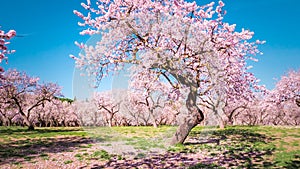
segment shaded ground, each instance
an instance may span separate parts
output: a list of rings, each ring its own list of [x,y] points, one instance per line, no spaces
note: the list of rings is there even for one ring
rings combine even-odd
[[[34,131],[26,131],[26,129],[17,127],[11,128],[0,127],[0,168],[112,168],[221,168],[300,168],[300,128],[272,127],[240,127],[229,127],[224,130],[213,128],[196,127],[190,134],[184,145],[178,145],[171,147],[166,146],[166,140],[171,135],[175,128],[173,127],[163,127],[156,129],[149,127],[117,127],[112,129],[106,128],[90,128],[86,129],[78,128],[38,128]]]

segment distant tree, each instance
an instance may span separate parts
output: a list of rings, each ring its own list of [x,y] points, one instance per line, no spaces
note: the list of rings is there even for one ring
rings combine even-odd
[[[228,69],[225,72],[224,69],[216,69],[214,68],[208,69],[209,74],[211,78],[209,82],[206,82],[207,88],[208,90],[203,91],[199,93],[199,104],[211,110],[218,120],[220,128],[224,128],[227,122],[232,123],[233,117],[236,112],[246,108],[247,103],[255,99],[255,95],[259,92],[265,92],[264,86],[258,85],[259,80],[250,72],[245,72],[249,68],[240,69],[238,65],[231,65],[230,61],[222,64],[218,62],[224,62],[221,60],[215,60],[213,63],[215,64],[214,67],[219,67],[216,65],[222,65]]]
[[[277,103],[285,102],[286,101],[290,100],[294,101],[295,104],[299,105],[300,93],[300,68],[298,71],[292,70],[287,73],[287,74],[282,76],[280,80],[276,83],[275,89],[271,91],[272,100]]]
[[[300,125],[300,111],[299,106],[297,102],[300,96],[300,70],[296,71],[295,70],[291,70],[281,77],[281,78],[276,84],[274,89],[266,91],[264,95],[257,95],[251,100],[247,104],[246,109],[243,109],[238,118],[238,121],[243,124],[258,125]]]
[[[8,104],[5,100],[0,100],[0,125],[6,126],[10,126],[14,124],[15,123],[14,118],[18,115],[17,110],[15,106],[15,105]],[[0,90],[0,95],[4,94],[1,91],[3,90]]]
[[[281,78],[276,84],[275,88],[271,91],[270,91],[268,96],[266,99],[266,103],[269,107],[268,106],[268,111],[270,115],[270,122],[275,125],[295,125],[300,124],[300,111],[299,107],[300,91],[300,68],[298,71],[292,70],[288,72],[284,75]]]
[[[69,126],[79,126],[79,121],[74,111],[73,106],[71,103],[59,100],[60,99],[54,99],[50,102],[46,102],[40,106],[34,109],[34,114],[31,118],[33,122],[34,120],[35,126],[44,127],[48,127]]]
[[[60,97],[56,98],[63,102],[73,103],[74,101],[74,99],[67,98],[63,97]]]
[[[60,89],[57,85],[52,83],[48,83],[42,84],[38,83],[39,78],[31,77],[26,74],[26,73],[15,70],[8,70],[3,74],[4,78],[0,80],[1,88],[0,94],[1,92],[0,98],[1,102],[16,108],[18,114],[23,118],[24,122],[29,128],[29,130],[34,130],[34,123],[30,120],[35,108],[43,105],[47,102],[51,102],[56,96],[60,96]]]
[[[155,71],[148,70],[150,71],[143,74],[140,73],[138,76],[133,76],[129,84],[131,90],[129,95],[132,106],[139,110],[139,114],[142,114],[148,118],[156,129],[162,121],[163,114],[169,113],[161,111],[170,104],[169,102],[174,98],[167,97],[170,95],[176,95],[176,90],[172,92],[172,89],[167,82],[164,82],[157,78]]]
[[[89,100],[76,100],[70,105],[72,105],[72,109],[74,113],[75,113],[81,127],[82,126],[104,126],[104,124],[102,118],[99,113],[98,114],[97,108],[93,101]]]
[[[93,98],[92,102],[95,104],[98,110],[97,113],[101,114],[103,118],[107,123],[109,127],[112,127],[114,124],[114,119],[116,115],[119,111],[120,109],[121,101],[114,100],[113,97],[113,93],[109,91],[105,92],[95,92]]]
[[[251,83],[245,68],[247,59],[252,59],[252,56],[258,53],[257,44],[264,43],[260,41],[249,42],[254,33],[244,29],[240,32],[235,32],[235,25],[230,25],[222,20],[226,12],[223,10],[224,4],[221,0],[215,9],[213,2],[203,6],[198,6],[195,2],[191,3],[181,0],[163,0],[159,1],[145,0],[115,0],[97,1],[97,8],[88,0],[86,4],[82,3],[82,5],[88,12],[87,17],[75,10],[74,13],[83,19],[84,22],[78,25],[89,27],[80,34],[100,34],[101,38],[94,47],[76,43],[86,52],[78,57],[72,56],[76,61],[77,66],[87,70],[88,73],[96,76],[99,81],[104,77],[116,71],[123,69],[125,64],[132,65],[131,70],[133,76],[141,75],[151,71],[155,72],[155,76],[165,79],[174,90],[188,90],[185,105],[189,113],[183,116],[178,128],[172,139],[171,144],[183,143],[191,130],[204,119],[203,111],[198,107],[197,102],[199,94],[211,90],[208,84],[213,80],[209,73],[211,69],[217,69],[221,72],[231,72],[230,74],[241,74]],[[235,90],[239,90],[240,81],[236,81]],[[223,74],[229,79],[228,74]],[[214,63],[217,59],[218,64]]]

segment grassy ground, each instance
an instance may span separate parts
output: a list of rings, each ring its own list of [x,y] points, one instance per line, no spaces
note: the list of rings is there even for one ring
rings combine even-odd
[[[113,168],[194,168],[300,168],[300,128],[291,127],[245,126],[230,126],[223,130],[212,127],[197,127],[193,129],[185,143],[185,144],[170,147],[166,144],[176,128],[164,126],[159,128],[147,127],[119,127],[107,128],[103,127],[93,128],[37,128],[33,131],[27,131],[26,128],[16,127],[0,127],[0,168]]]

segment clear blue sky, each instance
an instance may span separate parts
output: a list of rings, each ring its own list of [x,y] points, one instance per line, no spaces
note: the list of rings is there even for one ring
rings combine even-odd
[[[73,98],[72,89],[74,62],[69,56],[69,54],[77,55],[80,51],[74,44],[75,40],[85,42],[88,38],[88,36],[83,37],[78,34],[81,29],[76,23],[82,20],[73,14],[73,9],[77,9],[82,11],[80,4],[83,0],[1,0],[1,5],[0,24],[4,30],[15,29],[18,35],[25,35],[21,37],[14,38],[9,46],[10,49],[15,49],[16,53],[9,55],[9,64],[0,63],[5,69],[14,68],[24,71],[33,76],[39,76],[41,80],[47,82],[51,81],[63,86],[63,93],[66,97]],[[271,90],[274,86],[275,82],[274,78],[279,79],[281,75],[290,69],[300,69],[300,14],[299,12],[300,0],[224,0],[226,9],[228,13],[225,17],[225,21],[237,24],[238,31],[242,28],[250,29],[255,32],[255,39],[265,40],[268,42],[260,47],[264,55],[258,57],[259,63],[253,63],[254,68],[252,70],[259,79],[261,79],[261,83],[266,85]],[[205,4],[211,0],[197,0],[197,4]],[[106,83],[106,87],[110,85]]]

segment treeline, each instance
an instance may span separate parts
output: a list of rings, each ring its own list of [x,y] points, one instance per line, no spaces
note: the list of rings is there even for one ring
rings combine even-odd
[[[160,125],[179,125],[182,119],[188,112],[185,107],[185,96],[183,91],[180,95],[170,92],[168,87],[161,84],[153,90],[149,89],[154,86],[145,85],[139,90],[130,91],[128,90],[119,90],[100,92],[94,93],[93,97],[84,101],[75,100],[63,98],[59,86],[52,83],[40,83],[39,78],[31,77],[25,73],[14,70],[8,70],[2,74],[0,92],[0,126],[7,126],[15,125],[22,126],[28,126],[30,130],[36,127],[82,126],[152,126],[156,127]],[[300,125],[299,90],[298,86],[299,84],[300,71],[290,71],[278,82],[274,90],[266,91],[254,92],[250,99],[243,97],[232,99],[230,95],[214,97],[216,95],[206,95],[206,99],[199,97],[198,102],[198,106],[204,111],[205,119],[200,125],[218,125],[221,127],[228,125]],[[170,99],[170,97],[177,97],[177,99]]]

